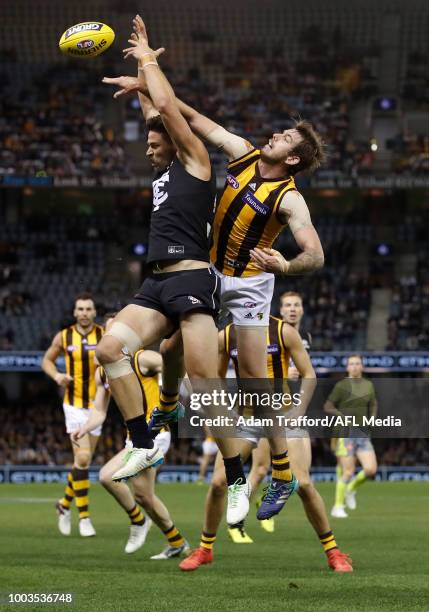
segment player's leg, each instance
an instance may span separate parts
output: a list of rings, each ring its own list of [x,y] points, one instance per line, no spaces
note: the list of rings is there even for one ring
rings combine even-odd
[[[200,392],[205,392],[204,382],[208,379],[213,382],[217,379],[218,351],[218,332],[212,317],[202,312],[191,312],[183,317],[181,321],[181,327],[184,349],[185,368],[192,383],[194,391],[198,391],[197,387],[201,384]],[[250,489],[245,477],[236,439],[227,437],[217,437],[214,429],[213,435],[224,460],[228,486],[228,499],[227,522],[233,524],[243,520],[248,513]]]
[[[266,344],[267,330],[265,326],[254,326],[236,325],[238,360],[241,386],[250,392],[263,391],[262,386],[266,384],[266,393],[271,393],[272,389],[268,381],[267,362],[267,348]],[[288,456],[286,437],[283,427],[277,434],[268,437],[271,450],[272,478],[267,492],[258,510],[257,517],[260,520],[268,519],[280,512],[288,499],[298,488],[298,481],[291,472]],[[254,379],[258,379],[255,387]]]
[[[109,330],[103,337],[98,345],[96,354],[98,360],[104,368],[108,377],[111,392],[125,420],[134,447],[127,456],[125,465],[113,475],[114,479],[119,480],[133,476],[143,469],[163,462],[163,456],[161,452],[154,444],[148,430],[143,408],[143,400],[140,385],[131,365],[130,356],[143,346],[147,346],[158,340],[170,331],[171,326],[167,318],[160,311],[130,303],[115,318]]]
[[[362,469],[352,479],[349,483],[346,490],[345,499],[347,507],[353,510],[357,508],[356,495],[356,489],[360,486],[368,479],[374,480],[377,472],[377,459],[374,450],[370,441],[366,439],[363,439],[357,443],[356,456],[361,465]]]
[[[183,350],[183,345],[181,331],[177,330],[171,337],[163,340],[160,346],[160,352],[163,358],[162,381],[159,410],[155,410],[152,416],[149,426],[149,431],[155,425],[159,430],[163,422],[167,423],[176,420],[182,416],[183,409],[179,401],[179,381],[184,377],[185,373]]]
[[[79,515],[79,527],[80,535],[84,537],[94,536],[96,533],[90,519],[89,508],[89,490],[90,486],[89,475],[89,469],[94,449],[99,437],[88,434],[81,438],[77,444],[72,442],[74,461],[72,472],[73,478],[73,487],[75,494],[75,500]]]
[[[212,454],[204,453],[201,458],[200,464],[199,471],[198,483],[202,483],[205,482],[205,477],[209,466],[212,460],[213,456]]]
[[[99,480],[102,485],[116,500],[120,506],[124,509],[130,520],[130,533],[128,541],[125,548],[125,553],[132,553],[138,550],[144,544],[151,522],[143,513],[141,509],[137,504],[135,499],[130,489],[125,483],[112,481],[112,476],[123,464],[124,458],[128,450],[125,448],[113,457],[100,469]]]
[[[356,463],[355,454],[355,446],[354,439],[350,438],[338,438],[337,443],[337,449],[336,453],[337,459],[341,468],[341,475],[337,480],[335,494],[335,502],[330,515],[337,518],[347,518],[347,514],[345,510],[345,498],[347,487],[354,475]]]
[[[154,555],[151,559],[167,559],[179,556],[184,553],[189,549],[189,545],[175,525],[172,520],[168,510],[162,501],[156,496],[155,491],[156,472],[154,468],[142,472],[131,481],[136,501],[142,506],[150,518],[150,523],[154,522],[163,533],[167,541],[167,547],[158,555]],[[162,431],[155,439],[157,446],[160,447],[164,454],[167,454],[171,440],[171,433],[168,431]]]
[[[252,464],[248,479],[252,488],[252,495],[256,495],[260,484],[266,476],[271,466],[271,456],[269,443],[266,438],[262,438],[252,453]],[[268,533],[273,533],[275,529],[275,525],[274,518],[273,517],[259,521],[261,526]],[[260,507],[262,499],[259,496],[256,503],[258,509]]]
[[[153,522],[157,525],[164,535],[167,541],[167,546],[161,553],[153,556],[150,558],[159,560],[177,557],[184,553],[189,549],[189,545],[175,525],[166,506],[155,494],[155,489],[156,471],[153,469],[146,470],[133,479],[132,483],[136,500],[139,502]]]
[[[205,506],[204,522],[199,547],[192,551],[191,555],[181,563],[179,567],[184,571],[193,571],[202,565],[213,562],[213,548],[216,538],[218,529],[222,519],[228,487],[226,478],[224,462],[221,454],[219,451],[216,456],[212,478],[209,490],[206,497]],[[239,449],[243,462],[247,459],[254,445],[250,442],[246,440],[239,440]]]
[[[325,505],[310,476],[311,458],[311,442],[309,436],[304,435],[301,437],[296,437],[288,436],[288,443],[289,455],[292,469],[299,481],[300,485],[298,492],[302,502],[308,519],[316,533],[327,557],[329,566],[337,572],[348,572],[353,571],[350,561],[347,556],[340,552],[333,533],[330,526]]]

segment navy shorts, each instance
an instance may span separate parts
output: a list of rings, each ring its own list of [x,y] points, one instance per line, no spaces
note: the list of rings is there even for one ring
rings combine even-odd
[[[220,282],[215,273],[209,268],[165,273],[152,274],[144,281],[137,294],[132,299],[131,303],[158,311],[177,324],[183,315],[192,311],[204,311],[213,316],[216,320],[220,305]]]

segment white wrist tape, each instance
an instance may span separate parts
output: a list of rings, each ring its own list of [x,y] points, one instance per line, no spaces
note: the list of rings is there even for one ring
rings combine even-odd
[[[137,333],[133,329],[127,325],[121,322],[114,322],[105,336],[112,336],[121,342],[126,350],[123,352],[127,352],[132,355],[141,348],[142,344],[141,340]]]

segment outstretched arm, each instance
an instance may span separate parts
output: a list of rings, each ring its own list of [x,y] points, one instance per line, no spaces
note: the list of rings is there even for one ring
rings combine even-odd
[[[182,114],[188,122],[192,130],[199,136],[211,144],[223,150],[230,162],[244,155],[254,148],[250,142],[243,138],[233,133],[228,131],[220,125],[200,113],[179,99],[177,101],[179,109]]]
[[[155,108],[159,113],[172,141],[177,149],[178,155],[188,172],[203,180],[209,180],[211,173],[211,168],[208,153],[202,142],[192,131],[188,123],[180,112],[174,92],[170,84],[158,65],[154,51],[149,47],[145,26],[141,19],[138,15],[134,21],[134,28],[137,36],[129,39],[130,47],[124,50],[125,58],[132,56],[139,61],[145,78],[149,95]]]

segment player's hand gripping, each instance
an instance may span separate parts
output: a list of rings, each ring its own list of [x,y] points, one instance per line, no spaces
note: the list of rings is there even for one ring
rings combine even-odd
[[[289,267],[289,263],[279,251],[269,248],[259,249],[261,248],[257,248],[250,250],[250,258],[260,270],[277,274],[287,274]]]
[[[58,373],[55,377],[55,381],[57,385],[64,388],[68,386],[73,379],[70,375],[62,373]]]

